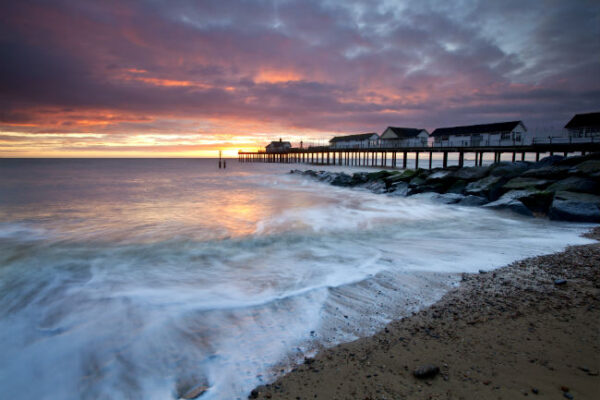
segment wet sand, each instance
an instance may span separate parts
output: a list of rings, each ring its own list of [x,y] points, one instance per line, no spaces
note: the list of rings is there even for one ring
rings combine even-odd
[[[464,274],[461,285],[444,296],[438,303],[411,316],[391,323],[376,335],[321,351],[314,359],[306,359],[304,363],[271,384],[256,388],[249,398],[292,399],[506,399],[529,397],[549,399],[595,399],[600,394],[600,244],[570,247],[562,253],[526,259],[488,273]],[[439,373],[430,378],[416,378],[413,373],[417,368],[428,365],[439,367]],[[600,241],[600,228],[596,228],[588,236]]]

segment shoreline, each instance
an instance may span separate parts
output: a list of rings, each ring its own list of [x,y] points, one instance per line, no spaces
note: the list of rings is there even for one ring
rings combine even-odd
[[[269,399],[387,399],[410,398],[439,399],[454,398],[469,399],[490,398],[505,399],[517,396],[539,396],[543,398],[593,399],[600,389],[600,242],[584,245],[570,246],[561,252],[524,259],[486,273],[463,274],[461,284],[447,293],[436,303],[410,316],[392,321],[376,334],[320,351],[314,358],[309,358],[272,383],[256,387],[248,398]],[[431,377],[417,378],[414,373],[421,367],[431,366]],[[582,235],[600,241],[600,227],[596,227]]]

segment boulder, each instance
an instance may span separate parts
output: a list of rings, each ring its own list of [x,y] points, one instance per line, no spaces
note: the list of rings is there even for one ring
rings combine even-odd
[[[495,201],[484,205],[483,207],[487,207],[497,209],[503,209],[510,210],[519,214],[529,216],[533,215],[532,211],[519,200],[515,196],[514,192],[513,195],[506,195]]]
[[[478,196],[485,197],[492,201],[498,198],[501,193],[501,189],[506,180],[505,178],[498,176],[489,176],[478,181],[474,181],[468,184],[465,189],[465,193],[468,194]]]
[[[461,194],[464,192],[468,182],[465,180],[460,179],[460,180],[455,181],[446,191],[448,193],[452,193]]]
[[[466,197],[460,194],[450,193],[444,193],[442,194],[437,194],[432,198],[436,201],[443,202],[441,203],[448,204],[455,204],[465,198]]]
[[[454,171],[444,170],[437,170],[428,175],[426,179],[425,179],[427,183],[438,182],[444,182],[449,180],[453,180],[452,176],[453,172]]]
[[[549,218],[556,220],[561,220],[587,222],[600,222],[600,196],[590,194],[564,191],[556,193],[549,211]]]
[[[396,196],[405,196],[408,194],[409,186],[407,182],[405,182],[400,181],[392,184],[388,189],[388,191],[391,195]]]
[[[476,180],[483,178],[488,174],[490,167],[465,167],[457,170],[453,173],[453,178],[457,179],[469,181]]]
[[[523,177],[515,177],[510,180],[505,184],[503,185],[503,189],[508,190],[519,190],[523,189],[532,188],[539,189],[545,187],[553,181],[543,179]]]
[[[590,153],[584,156],[574,156],[566,158],[558,162],[557,161],[557,165],[572,166],[582,163],[589,160],[600,160],[600,152],[595,152],[597,153]]]
[[[551,166],[561,163],[565,158],[565,157],[557,155],[552,155],[554,156],[548,156],[533,164],[532,168],[539,168]]]
[[[372,172],[374,173],[369,173],[366,175],[368,183],[369,182],[375,181],[379,180],[382,180],[392,175],[392,172],[383,170],[384,171]]]
[[[341,186],[345,187],[352,186],[353,181],[351,176],[345,173],[340,173],[335,175],[331,181],[331,185],[337,186]]]
[[[478,196],[471,195],[467,195],[462,198],[458,203],[459,205],[466,206],[480,206],[487,203],[488,201],[486,198]]]
[[[415,177],[411,179],[409,183],[409,187],[414,188],[422,185],[425,184],[425,179],[418,176],[415,176]]]
[[[401,172],[395,172],[390,175],[384,179],[387,184],[391,185],[396,182],[401,181],[407,182],[417,175],[418,171],[416,170],[408,170],[408,169]]]
[[[572,176],[554,183],[546,189],[554,192],[565,191],[577,192],[592,193],[592,194],[600,192],[600,185],[597,181],[590,179],[582,177]]]
[[[381,180],[377,180],[375,181],[368,182],[363,186],[367,189],[375,193],[385,193],[387,190],[386,183]]]
[[[502,162],[494,164],[490,167],[490,176],[498,176],[503,177],[508,179],[513,178],[520,175],[524,172],[531,167],[531,163],[520,161],[515,163],[507,162]]]
[[[362,184],[367,182],[367,173],[363,172],[357,172],[359,173],[354,173],[352,176],[352,185],[354,186]]]
[[[522,177],[542,179],[552,180],[556,180],[563,179],[569,176],[569,171],[570,167],[566,166],[549,166],[538,168],[531,169],[526,171],[521,175]]]
[[[600,171],[600,160],[595,159],[591,159],[583,162],[574,166],[569,172],[588,176],[595,175]]]

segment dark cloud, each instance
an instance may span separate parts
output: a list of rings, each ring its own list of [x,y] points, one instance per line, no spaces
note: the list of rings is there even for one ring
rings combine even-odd
[[[562,124],[574,113],[600,108],[600,6],[594,2],[465,1],[457,8],[444,1],[407,2],[266,0],[260,1],[161,1],[143,2],[60,0],[52,2],[20,0],[0,7],[0,128],[33,132],[95,130],[110,133],[143,129],[176,133],[182,124],[176,121],[250,121],[258,127],[261,122],[314,131],[380,131],[389,124],[414,125],[431,129],[438,126],[491,121],[510,117],[522,119],[531,124]]]

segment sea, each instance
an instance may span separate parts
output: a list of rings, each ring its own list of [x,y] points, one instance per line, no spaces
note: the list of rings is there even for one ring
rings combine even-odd
[[[10,399],[174,399],[205,390],[202,399],[245,399],[254,387],[272,381],[318,350],[375,333],[389,322],[432,304],[459,283],[461,274],[492,270],[522,258],[560,251],[567,246],[592,242],[580,236],[590,225],[552,221],[475,207],[439,204],[426,198],[401,197],[331,186],[290,172],[290,168],[353,172],[357,169],[286,164],[240,163],[235,159],[227,160],[227,169],[219,169],[216,159],[0,159],[0,397]]]

